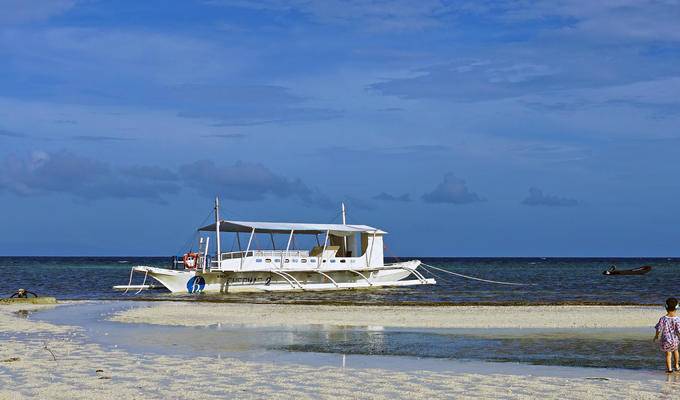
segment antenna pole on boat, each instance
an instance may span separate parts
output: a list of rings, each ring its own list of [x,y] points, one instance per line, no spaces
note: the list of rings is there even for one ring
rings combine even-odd
[[[343,225],[346,225],[346,210],[344,202],[341,202],[342,222]],[[344,253],[346,257],[346,255],[348,250],[347,247],[347,237],[343,235],[344,243]]]
[[[220,198],[216,197],[215,202],[215,209],[216,231],[216,242],[217,256],[218,266],[220,265],[221,259],[221,248],[220,231],[220,227],[219,204],[219,199]]]

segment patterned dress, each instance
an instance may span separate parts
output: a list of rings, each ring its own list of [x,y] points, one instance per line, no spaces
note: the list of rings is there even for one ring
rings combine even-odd
[[[659,345],[661,351],[666,352],[677,350],[680,343],[680,317],[674,317],[662,316],[655,327],[660,334],[660,340]]]

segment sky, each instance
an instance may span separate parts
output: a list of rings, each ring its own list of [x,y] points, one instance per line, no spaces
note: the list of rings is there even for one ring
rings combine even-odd
[[[215,196],[220,196],[224,219],[337,223],[341,201],[348,205],[348,223],[367,224],[387,230],[387,256],[680,256],[680,157],[680,0],[619,0],[491,1],[395,0],[216,0],[192,1],[0,0],[0,255],[175,255],[210,214]]]

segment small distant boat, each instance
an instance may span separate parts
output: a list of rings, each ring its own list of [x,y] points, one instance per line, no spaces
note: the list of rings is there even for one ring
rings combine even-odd
[[[615,266],[611,266],[609,269],[603,272],[603,275],[642,275],[646,274],[652,270],[652,266],[642,266],[637,268],[626,270],[617,270]]]

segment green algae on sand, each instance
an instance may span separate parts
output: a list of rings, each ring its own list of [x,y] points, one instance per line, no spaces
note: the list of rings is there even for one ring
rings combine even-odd
[[[57,302],[56,298],[52,297],[32,297],[30,298],[4,298],[0,299],[0,305],[19,304],[56,304]]]

